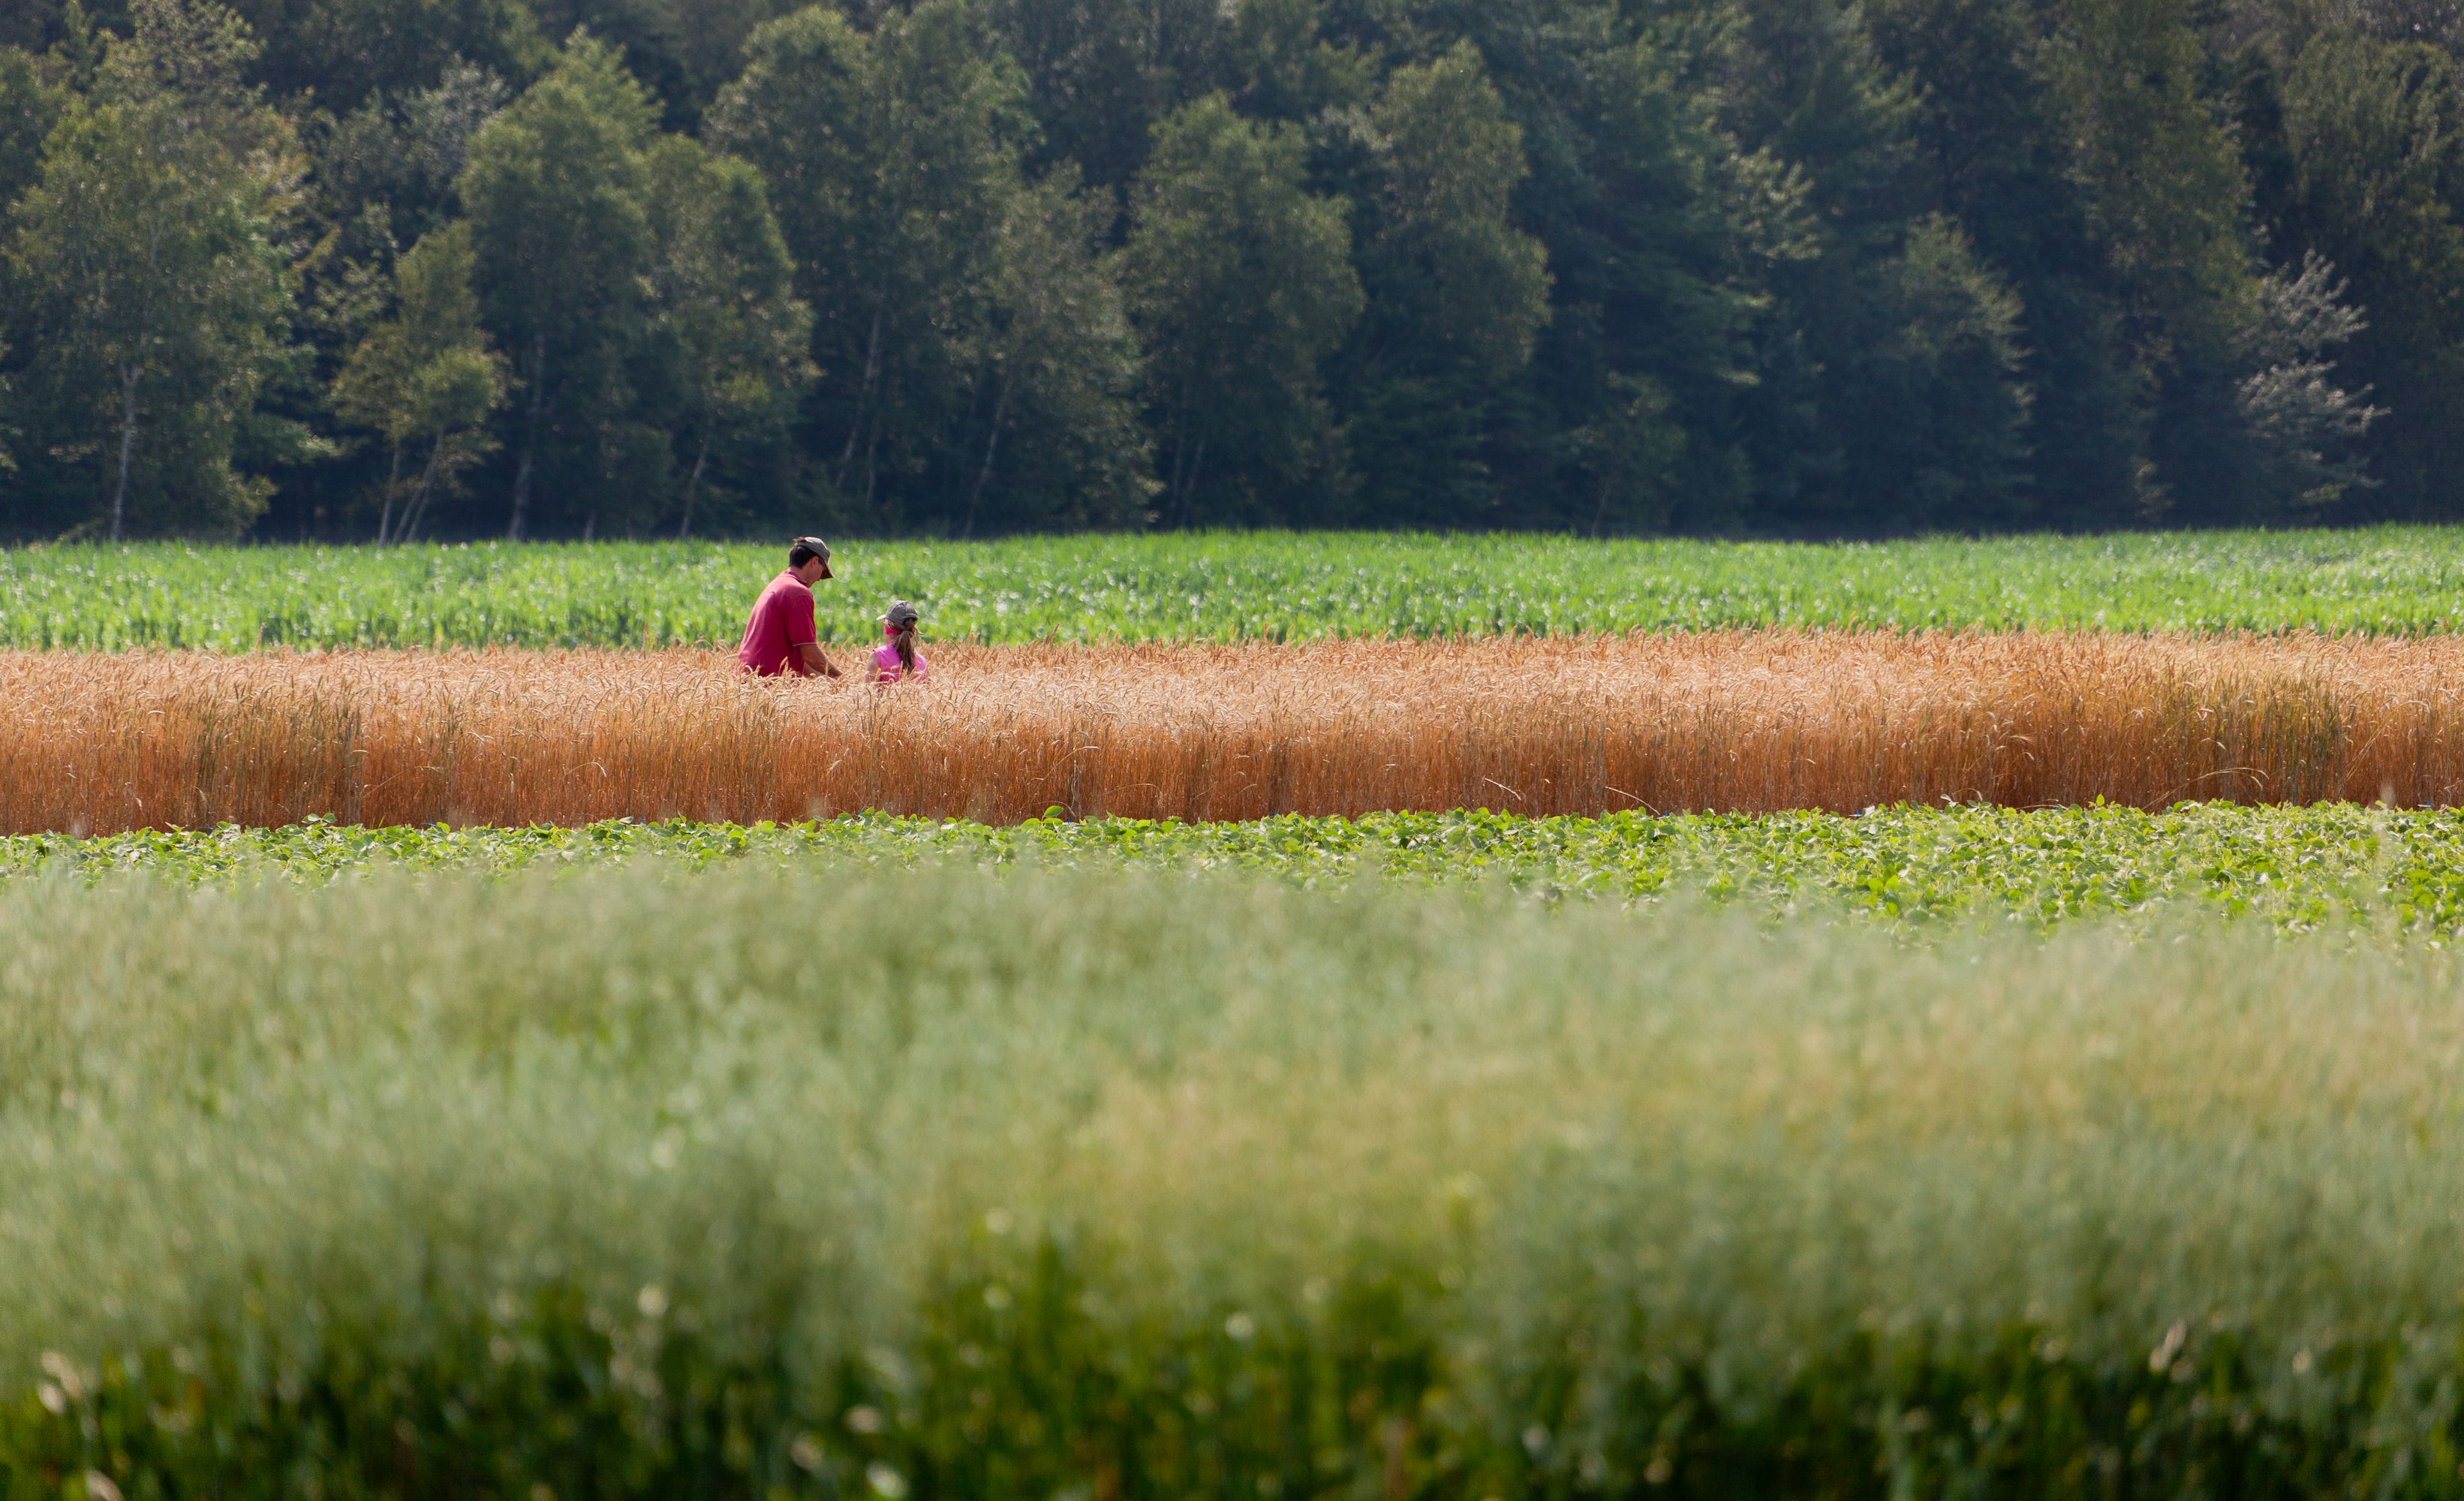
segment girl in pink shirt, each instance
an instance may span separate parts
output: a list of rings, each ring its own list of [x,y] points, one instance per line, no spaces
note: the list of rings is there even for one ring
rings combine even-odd
[[[895,600],[882,618],[886,641],[873,651],[874,683],[876,687],[887,687],[908,678],[922,680],[928,676],[928,662],[914,645],[919,613],[913,605]]]

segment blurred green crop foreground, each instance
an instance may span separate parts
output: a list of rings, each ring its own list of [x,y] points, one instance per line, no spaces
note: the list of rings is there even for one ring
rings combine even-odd
[[[818,591],[824,640],[867,643],[893,594],[924,607],[926,638],[986,643],[1287,641],[1362,636],[1442,637],[1737,629],[2006,629],[2418,634],[2453,630],[2464,616],[2464,527],[2392,526],[2358,530],[1945,538],[1829,545],[1667,540],[1601,541],[1551,536],[1237,532],[1023,538],[985,542],[846,541],[834,562],[840,581]],[[782,544],[622,543],[348,547],[62,546],[0,551],[0,647],[14,649],[509,646],[536,647],[735,645],[754,596],[784,563]]]
[[[384,872],[321,885],[20,880],[0,895],[0,1489],[11,1494],[1199,1496],[2453,1494],[2464,1435],[2464,974],[2451,956],[2199,932],[2150,945],[2098,929],[1908,949],[1859,932],[1422,890],[1291,886],[1155,872],[734,866],[697,873],[657,861],[555,880]]]

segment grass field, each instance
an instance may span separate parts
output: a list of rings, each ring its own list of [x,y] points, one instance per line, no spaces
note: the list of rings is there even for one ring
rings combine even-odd
[[[2464,529],[2384,528],[2360,531],[1924,541],[1839,546],[1494,537],[1261,534],[1043,539],[974,544],[849,541],[840,551],[842,581],[823,590],[822,629],[830,641],[869,641],[874,618],[893,594],[923,603],[928,637],[980,642],[1265,640],[1766,628],[1987,629],[2428,633],[2464,622]],[[784,563],[778,546],[601,544],[400,549],[75,547],[0,551],[0,648],[73,649],[488,645],[627,647],[735,643],[753,594]]]
[[[0,832],[289,823],[312,815],[371,825],[592,823],[618,817],[747,822],[880,810],[1006,824],[1045,812],[1217,820],[1489,806],[1523,813],[1832,810],[1907,804],[2170,806],[2186,800],[2448,806],[2464,800],[2464,640],[1754,633],[1656,637],[1218,647],[944,649],[933,681],[879,695],[857,683],[747,683],[719,655],[698,652],[0,654],[0,695],[12,731],[0,744]]]
[[[2090,918],[2127,932],[2229,920],[2277,930],[2452,944],[2464,938],[2464,814],[2343,806],[2260,809],[2204,804],[2153,814],[2117,807],[1884,809],[1866,814],[1529,820],[1493,813],[1372,815],[1358,820],[1287,818],[1234,824],[1036,820],[1006,828],[878,815],[785,826],[610,823],[582,828],[365,828],[318,822],[277,828],[156,831],[87,839],[44,835],[0,838],[0,880],[150,878],[240,886],[271,880],[315,886],[378,872],[474,875],[591,872],[646,862],[664,872],[741,864],[774,870],[1082,869],[1267,876],[1306,889],[1340,889],[1361,882],[1501,889],[1546,901],[1711,902],[1755,916],[1827,920],[1849,915],[1882,919],[1896,930],[1954,935],[1997,925],[2045,933]]]
[[[1190,1496],[2339,1494],[2454,1490],[2464,1335],[2452,1250],[2464,1225],[2464,977],[2450,955],[2199,933],[2150,945],[2097,930],[1924,947],[1700,915],[1104,872],[641,867],[554,879],[386,875],[318,888],[18,881],[0,887],[0,1485],[33,1495],[99,1472],[122,1494]]]

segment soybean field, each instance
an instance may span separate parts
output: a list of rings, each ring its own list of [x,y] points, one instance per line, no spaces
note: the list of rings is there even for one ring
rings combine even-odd
[[[138,877],[185,885],[325,885],[373,874],[531,875],[638,866],[671,875],[737,864],[782,872],[1088,870],[1124,876],[1246,875],[1312,890],[1442,887],[1507,892],[1544,902],[1731,907],[1771,919],[1878,921],[1904,935],[1956,936],[1992,927],[2041,933],[2082,923],[2172,932],[2217,923],[2440,946],[2464,941],[2464,812],[2188,805],[2155,814],[2115,806],[2026,810],[1981,807],[1877,809],[1855,818],[1822,814],[1531,819],[1486,811],[1331,818],[1286,817],[1221,824],[1051,816],[1006,827],[876,814],[781,825],[611,822],[576,828],[357,828],[317,819],[279,828],[143,831],[98,838],[37,834],[0,838],[0,880],[110,882]]]

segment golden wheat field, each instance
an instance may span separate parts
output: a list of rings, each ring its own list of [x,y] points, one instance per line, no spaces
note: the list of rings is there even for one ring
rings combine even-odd
[[[932,681],[882,693],[853,681],[748,683],[720,655],[693,651],[0,654],[0,830],[101,832],[151,827],[289,823],[314,814],[364,825],[580,823],[611,818],[790,819],[865,809],[1008,822],[1046,811],[1205,820],[1485,806],[1527,814],[1820,809],[1947,801],[2030,806],[2085,803],[2392,801],[2409,806],[2464,803],[2464,640],[1742,632],[1481,642],[1346,642],[1303,647],[943,648]]]

